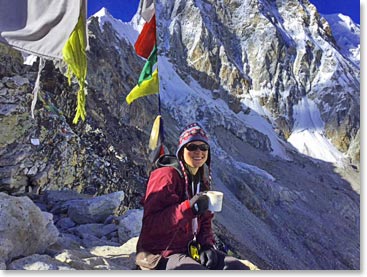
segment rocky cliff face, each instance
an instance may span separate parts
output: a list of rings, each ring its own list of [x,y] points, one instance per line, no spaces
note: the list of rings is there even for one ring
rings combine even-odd
[[[180,128],[193,121],[199,121],[209,133],[212,141],[212,167],[214,188],[225,192],[225,209],[214,218],[217,236],[243,259],[248,259],[263,269],[358,269],[360,259],[359,170],[359,67],[340,52],[330,26],[308,1],[162,1],[157,4],[160,55],[158,61],[163,118],[165,125],[166,145],[173,154]],[[74,112],[76,87],[67,85],[66,78],[50,63],[42,72],[42,90],[36,109],[36,119],[31,119],[29,111],[37,68],[23,65],[21,54],[0,44],[0,104],[1,133],[5,135],[0,138],[0,191],[15,195],[31,192],[42,195],[50,189],[70,189],[93,196],[124,190],[124,206],[139,209],[139,201],[144,192],[149,164],[148,144],[151,127],[158,110],[157,96],[140,98],[128,107],[124,99],[136,83],[144,61],[136,56],[132,43],[141,25],[136,16],[131,23],[118,22],[106,14],[103,22],[101,17],[91,17],[88,24],[89,31],[87,121],[76,126],[71,124]],[[350,158],[334,163],[309,157],[313,150],[309,148],[302,153],[292,145],[294,136],[304,130],[317,130],[312,134],[329,138],[339,150]],[[316,123],[310,127],[300,120],[301,107],[307,107],[307,115]]]
[[[161,50],[177,68],[181,78],[185,80],[190,76],[198,82],[202,87],[213,91],[217,90],[231,96],[231,102],[236,100],[242,104],[242,111],[248,107],[266,117],[285,140],[300,129],[311,126],[299,126],[295,107],[305,99],[315,103],[322,121],[322,126],[312,126],[324,130],[323,135],[330,140],[339,151],[346,154],[354,163],[358,164],[359,150],[348,151],[358,138],[359,122],[359,67],[345,53],[336,42],[329,24],[308,1],[232,1],[228,2],[218,1],[193,1],[162,1],[162,9],[159,14],[162,19],[159,27],[161,38]],[[314,157],[324,160],[326,157]],[[234,110],[239,112],[241,107]]]
[[[1,156],[0,160],[1,170],[1,191],[15,194],[28,192],[41,193],[46,190],[66,188],[93,195],[97,195],[123,189],[130,191],[133,196],[136,187],[138,191],[141,186],[133,183],[139,179],[140,184],[146,175],[144,163],[144,153],[141,139],[142,133],[136,128],[130,128],[116,118],[120,116],[117,111],[108,108],[109,104],[104,104],[112,101],[108,92],[103,98],[98,94],[103,92],[103,81],[97,82],[102,89],[94,87],[95,81],[91,80],[89,90],[89,116],[87,122],[76,126],[71,124],[70,117],[74,113],[75,101],[75,85],[69,87],[64,76],[55,69],[52,63],[48,63],[42,73],[42,88],[36,108],[35,119],[32,119],[29,112],[32,99],[32,91],[38,68],[22,65],[23,59],[20,53],[15,52],[0,44],[1,49],[3,70],[1,77],[1,131],[4,135],[1,139]],[[138,162],[134,164],[128,156],[137,156],[139,152]],[[96,59],[98,63],[103,63],[103,59]],[[105,80],[105,76],[101,75],[99,80]],[[104,66],[97,63],[96,69]],[[103,53],[104,58],[108,57],[108,53]],[[110,88],[113,82],[106,85]],[[109,105],[118,109],[117,105]],[[120,147],[129,143],[128,147]],[[104,114],[103,109],[109,111]],[[130,177],[136,175],[137,179]],[[128,152],[124,151],[129,148]]]

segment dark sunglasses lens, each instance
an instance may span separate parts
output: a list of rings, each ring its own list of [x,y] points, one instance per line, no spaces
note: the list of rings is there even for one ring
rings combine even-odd
[[[186,148],[189,151],[195,151],[199,149],[202,151],[208,151],[209,149],[209,145],[205,144],[198,145],[194,144],[189,144],[191,145],[187,145]]]
[[[203,145],[199,145],[199,149],[202,151],[208,151],[209,149],[209,145],[205,144],[201,144]]]

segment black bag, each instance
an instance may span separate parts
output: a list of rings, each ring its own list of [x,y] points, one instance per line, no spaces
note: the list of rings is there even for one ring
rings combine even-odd
[[[155,169],[163,167],[172,167],[176,169],[176,170],[179,174],[181,178],[184,178],[184,176],[181,170],[181,167],[177,158],[175,155],[166,154],[161,156],[154,162],[153,167],[153,169]]]
[[[143,251],[136,254],[136,265],[140,267],[141,270],[154,270],[157,268],[158,264],[162,257],[162,255],[158,254],[153,254],[149,252]]]

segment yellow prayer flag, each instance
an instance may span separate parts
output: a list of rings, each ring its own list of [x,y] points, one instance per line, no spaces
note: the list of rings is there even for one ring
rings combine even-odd
[[[143,81],[140,86],[136,85],[127,96],[126,98],[126,102],[130,105],[133,101],[141,97],[158,93],[159,91],[159,85],[158,70],[156,69],[153,73],[151,78]]]
[[[152,127],[149,143],[149,148],[152,150],[156,149],[158,146],[159,138],[160,134],[161,122],[161,115],[158,115],[155,120]]]
[[[84,122],[86,116],[85,101],[86,103],[85,87],[85,83],[87,72],[87,57],[85,49],[87,44],[86,40],[85,29],[85,19],[83,15],[80,15],[78,22],[75,28],[62,50],[64,60],[68,66],[67,74],[70,85],[72,76],[75,75],[78,81],[79,85],[79,90],[77,94],[77,103],[76,114],[73,120],[73,124],[77,124],[80,116]]]

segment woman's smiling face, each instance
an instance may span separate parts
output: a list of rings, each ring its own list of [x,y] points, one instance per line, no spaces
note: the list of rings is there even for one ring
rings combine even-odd
[[[197,169],[195,171],[201,167],[206,162],[208,158],[208,154],[209,146],[205,143],[201,141],[193,141],[185,145],[183,155],[184,160],[188,166],[189,166],[193,169]],[[193,146],[190,145],[197,145],[202,148],[206,148],[206,151],[199,150],[201,149],[200,148]],[[194,147],[194,150],[190,149]],[[193,151],[188,151],[191,150]]]

